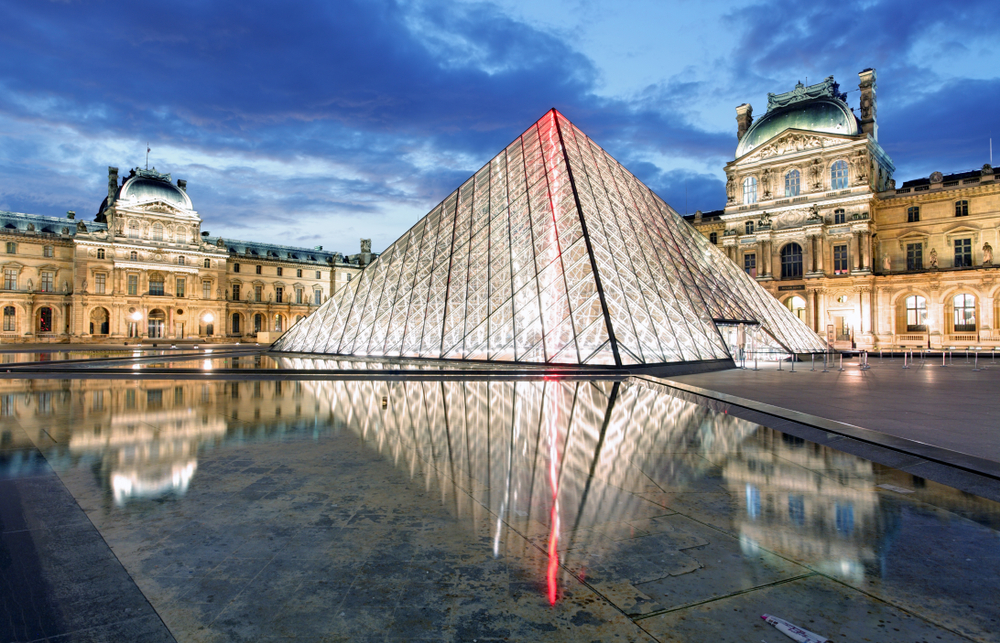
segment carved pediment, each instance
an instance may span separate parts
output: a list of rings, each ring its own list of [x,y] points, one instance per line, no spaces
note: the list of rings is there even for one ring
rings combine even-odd
[[[766,144],[756,149],[741,161],[754,162],[781,155],[813,149],[821,149],[826,146],[828,138],[812,133],[788,130]]]

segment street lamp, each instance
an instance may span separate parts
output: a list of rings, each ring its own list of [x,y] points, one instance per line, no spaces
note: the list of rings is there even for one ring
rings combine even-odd
[[[203,315],[202,320],[207,324],[214,322],[214,316],[211,312],[207,312]]]
[[[133,312],[131,316],[131,320],[138,322],[142,320],[143,316],[141,312],[141,311],[136,310],[138,311]]]

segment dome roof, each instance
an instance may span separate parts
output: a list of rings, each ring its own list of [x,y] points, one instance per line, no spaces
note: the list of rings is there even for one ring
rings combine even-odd
[[[119,199],[133,199],[139,202],[146,202],[156,200],[171,204],[183,209],[192,209],[192,204],[190,199],[184,191],[170,182],[168,177],[166,180],[156,177],[138,174],[127,179],[119,193]],[[170,175],[161,175],[167,177]]]
[[[796,129],[824,133],[856,136],[860,132],[857,119],[843,101],[833,98],[823,97],[795,103],[769,111],[751,126],[739,143],[736,153],[736,158],[746,154],[787,129]]]

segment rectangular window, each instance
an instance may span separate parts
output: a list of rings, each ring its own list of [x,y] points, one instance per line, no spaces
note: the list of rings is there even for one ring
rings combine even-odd
[[[210,268],[211,266],[211,262],[209,259],[205,259],[204,262],[204,268]]]
[[[55,289],[53,287],[54,279],[54,272],[41,272],[41,292],[51,292]]]
[[[161,280],[155,280],[151,279],[149,282],[149,294],[163,296],[165,291],[164,286],[164,282]]]
[[[846,222],[846,211],[839,209],[834,211],[834,224],[842,224]]]
[[[258,265],[254,268],[256,268],[256,274],[260,275],[261,273],[262,275],[262,266]]]
[[[922,263],[922,244],[918,243],[916,244],[907,244],[906,248],[907,256],[907,270],[919,270],[923,268]]]
[[[9,254],[16,254],[16,248],[17,244],[14,242],[7,242],[6,245],[6,252]]]
[[[43,253],[44,257],[54,257],[54,248],[55,247],[47,245],[43,247]]]
[[[283,287],[275,287],[275,299],[276,303],[283,303]]]
[[[6,332],[12,332],[16,331],[16,309],[12,306],[5,306],[3,310],[3,330]]]
[[[296,274],[297,277],[300,278],[302,277],[302,271],[301,269],[297,269]]]
[[[954,267],[972,267],[972,260],[971,239],[966,239],[958,239],[954,240]]]
[[[744,270],[749,276],[753,277],[757,277],[756,254],[754,253],[744,253]]]
[[[295,296],[296,300],[295,303],[299,304],[303,303],[303,290],[301,289],[296,289],[295,292]]]
[[[204,280],[202,286],[203,286],[202,291],[202,299],[211,299],[211,281]]]
[[[102,273],[95,274],[95,294],[106,294],[106,275]]]
[[[241,284],[233,284],[232,288],[233,300],[240,300],[241,290]]]
[[[240,272],[240,265],[239,263],[235,263],[233,266],[233,272],[238,273]]]
[[[754,232],[754,225],[753,221],[746,221],[745,224],[745,234],[753,234]]]
[[[262,286],[258,285],[256,285],[255,287],[254,285],[255,301],[257,302],[261,302],[262,300]]]
[[[315,277],[316,279],[320,279],[321,277],[321,273],[320,271],[316,271],[315,273]]]
[[[15,269],[4,269],[4,290],[17,290],[17,283],[18,271]]]
[[[283,275],[283,268],[279,266],[276,269],[278,277]]]
[[[97,258],[100,259],[105,259],[106,257],[105,249],[98,249],[97,252]]]
[[[907,209],[907,222],[919,222],[920,218],[920,212],[918,206],[912,206]]]
[[[716,232],[711,232],[709,235],[710,244],[711,242],[714,246],[718,244],[718,236]]]
[[[128,275],[127,280],[127,295],[137,295],[138,287],[138,275]]]
[[[966,200],[960,200],[955,202],[955,216],[958,217],[968,216],[969,212],[968,201]]]
[[[186,297],[186,278],[176,278],[176,297]]]
[[[840,275],[843,274],[848,274],[849,270],[848,263],[848,247],[845,243],[844,245],[835,245],[833,248],[834,274]]]
[[[322,302],[322,291],[320,290],[315,290],[314,293],[314,301],[315,305],[320,305]]]

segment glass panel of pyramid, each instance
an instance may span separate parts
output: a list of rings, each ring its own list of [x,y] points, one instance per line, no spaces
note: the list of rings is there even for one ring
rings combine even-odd
[[[279,338],[274,351],[344,355],[526,363],[626,365],[713,361],[732,357],[716,323],[754,322],[789,352],[824,351],[823,341],[649,189],[557,111],[550,111],[433,209],[320,308]]]

